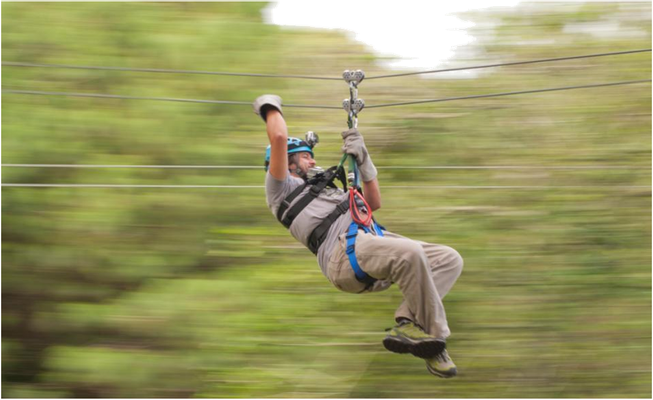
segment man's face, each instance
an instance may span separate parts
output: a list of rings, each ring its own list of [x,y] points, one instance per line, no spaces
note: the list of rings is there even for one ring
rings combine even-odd
[[[315,166],[316,164],[315,160],[311,156],[310,152],[302,152],[297,154],[297,156],[293,159],[297,161],[289,165],[289,169],[292,171],[298,168],[302,171],[305,176],[309,169]]]

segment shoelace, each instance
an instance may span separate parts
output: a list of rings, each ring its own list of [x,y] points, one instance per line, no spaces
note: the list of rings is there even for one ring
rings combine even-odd
[[[435,356],[433,357],[437,360],[441,361],[445,363],[449,361],[450,359],[446,350],[445,348],[442,352]]]
[[[419,330],[424,331],[422,327],[414,322],[410,321],[405,321],[403,322],[398,324],[393,327],[385,328],[385,332],[393,330],[392,329],[400,327],[407,324],[413,324],[413,327],[418,329]]]
[[[403,322],[399,323],[393,327],[386,328],[385,331],[390,331],[395,328],[400,327],[407,324],[412,323],[408,321],[401,321]]]

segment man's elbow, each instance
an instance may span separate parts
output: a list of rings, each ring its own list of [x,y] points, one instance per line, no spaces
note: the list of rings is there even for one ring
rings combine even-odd
[[[373,200],[368,202],[368,204],[370,207],[372,211],[376,211],[381,208],[381,200],[379,199],[375,199]]]
[[[274,147],[280,146],[279,147],[286,145],[288,138],[286,134],[282,131],[271,131],[268,133],[270,142],[273,148]]]

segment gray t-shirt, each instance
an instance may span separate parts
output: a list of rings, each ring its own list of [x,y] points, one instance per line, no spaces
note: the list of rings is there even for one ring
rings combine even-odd
[[[289,230],[292,236],[306,246],[311,233],[335,208],[339,204],[349,197],[342,189],[326,188],[319,193],[318,197],[306,206],[293,222]],[[267,172],[265,185],[267,203],[275,218],[279,207],[285,198],[297,187],[303,184],[303,180],[288,174],[284,180],[278,180]],[[351,212],[346,212],[337,219],[330,227],[325,240],[319,248],[317,256],[318,263],[325,277],[329,257],[338,239],[339,235],[345,233],[352,221]],[[308,186],[300,195],[296,197],[290,205],[289,210],[309,190]]]

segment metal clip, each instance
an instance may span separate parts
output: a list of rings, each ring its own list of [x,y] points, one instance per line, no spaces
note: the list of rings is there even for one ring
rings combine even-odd
[[[322,168],[317,166],[309,169],[307,173],[307,179],[313,179],[319,176],[320,175],[324,174],[325,170]]]

